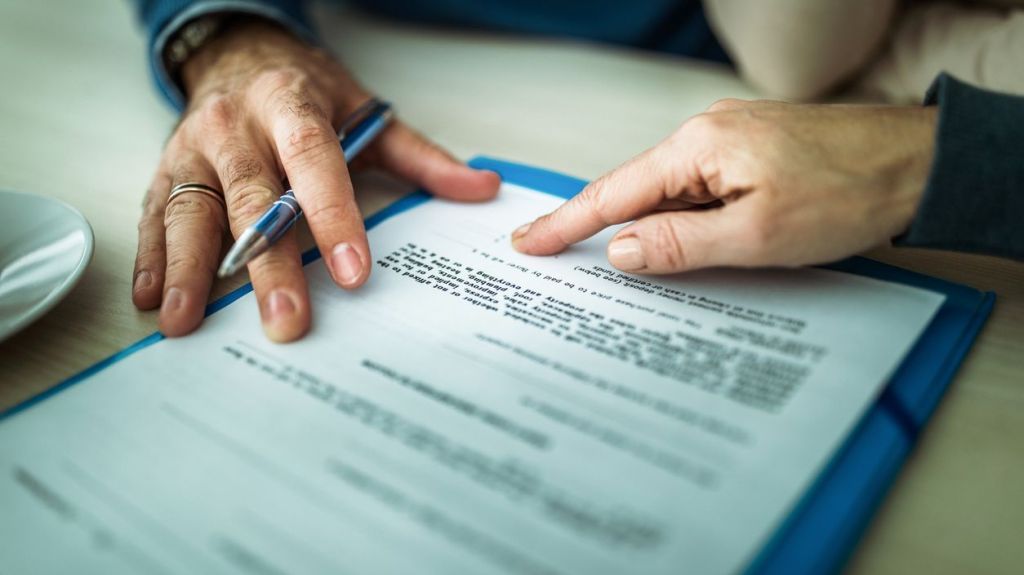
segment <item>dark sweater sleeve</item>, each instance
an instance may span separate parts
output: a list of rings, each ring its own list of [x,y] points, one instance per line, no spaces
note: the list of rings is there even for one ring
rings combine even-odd
[[[943,73],[935,80],[926,97],[925,105],[938,105],[939,111],[933,163],[920,206],[907,232],[893,243],[899,245],[984,253],[1024,260],[1024,98],[997,93],[971,86]]]
[[[180,111],[185,105],[185,98],[180,88],[167,72],[162,56],[166,44],[172,35],[191,20],[207,14],[218,13],[248,14],[267,18],[276,22],[313,44],[317,40],[305,12],[306,0],[134,0],[137,16],[147,31],[147,36],[150,66],[156,85],[169,103]]]

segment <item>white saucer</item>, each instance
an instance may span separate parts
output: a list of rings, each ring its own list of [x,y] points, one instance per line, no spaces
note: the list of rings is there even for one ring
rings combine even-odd
[[[4,340],[50,310],[74,287],[86,268],[92,256],[94,244],[93,233],[87,221],[77,210],[58,200],[29,194],[0,190],[0,341]]]

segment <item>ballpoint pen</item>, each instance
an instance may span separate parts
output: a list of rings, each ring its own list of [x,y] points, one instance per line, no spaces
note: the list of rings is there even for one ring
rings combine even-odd
[[[289,189],[253,224],[244,231],[226,255],[217,273],[218,277],[224,278],[232,275],[253,259],[265,251],[285,233],[303,214],[292,190]],[[390,104],[374,98],[365,103],[346,119],[338,132],[339,141],[347,162],[351,162],[388,124],[394,114]]]

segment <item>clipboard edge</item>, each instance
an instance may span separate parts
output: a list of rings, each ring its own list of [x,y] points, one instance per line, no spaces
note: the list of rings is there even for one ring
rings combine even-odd
[[[865,266],[879,266],[897,275],[911,274],[937,286],[922,288],[945,293],[945,289],[974,291],[983,297],[952,351],[956,358],[941,370],[942,387],[923,421],[927,421],[947,389],[992,310],[996,294],[989,292],[979,292],[970,287],[859,257],[820,267],[861,275],[872,275],[849,270],[851,265],[858,270]],[[472,167],[497,171],[504,182],[519,185],[568,199],[580,191],[588,182],[561,173],[484,156],[476,156],[467,163]],[[773,551],[784,541],[793,521],[798,521],[806,501],[812,501],[833,468],[860,434],[869,420],[870,413],[864,416],[797,504],[766,544],[761,547],[744,572],[763,573]],[[87,379],[113,364],[165,338],[163,334],[157,331],[103,359],[51,387],[0,412],[0,424],[11,417],[32,407]],[[841,549],[816,564],[816,570],[833,571],[846,562],[894,481],[913,446],[912,439],[910,449],[899,457],[871,493],[866,494],[868,506],[847,532],[852,536],[848,543],[840,545]],[[432,197],[421,189],[394,202],[365,220],[366,230],[370,229],[389,218],[425,203]],[[210,303],[203,314],[208,316],[226,307],[254,289],[250,281]],[[321,258],[316,247],[301,254],[303,267]],[[882,281],[906,282],[877,276]],[[877,402],[870,412],[879,408]]]

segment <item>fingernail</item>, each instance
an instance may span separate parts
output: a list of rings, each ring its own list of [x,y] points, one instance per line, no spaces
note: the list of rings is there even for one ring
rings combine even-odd
[[[173,312],[181,308],[184,302],[184,294],[181,289],[174,287],[169,288],[164,297],[162,306],[162,312]]]
[[[137,273],[134,280],[133,292],[136,292],[148,287],[152,284],[152,276],[150,272],[144,270]]]
[[[532,225],[532,222],[521,225],[513,231],[511,237],[512,242],[515,242],[519,240],[527,234]]]
[[[296,307],[291,297],[284,290],[275,290],[269,295],[266,305],[266,320],[269,322],[275,322],[286,319],[293,315],[296,311]]]
[[[342,285],[347,287],[357,282],[362,273],[363,264],[357,251],[349,243],[339,243],[333,250],[331,258],[332,271],[335,275],[335,280]]]
[[[646,265],[641,243],[636,237],[626,237],[613,240],[609,245],[607,253],[610,263],[617,268],[624,271],[634,271],[643,269]]]

